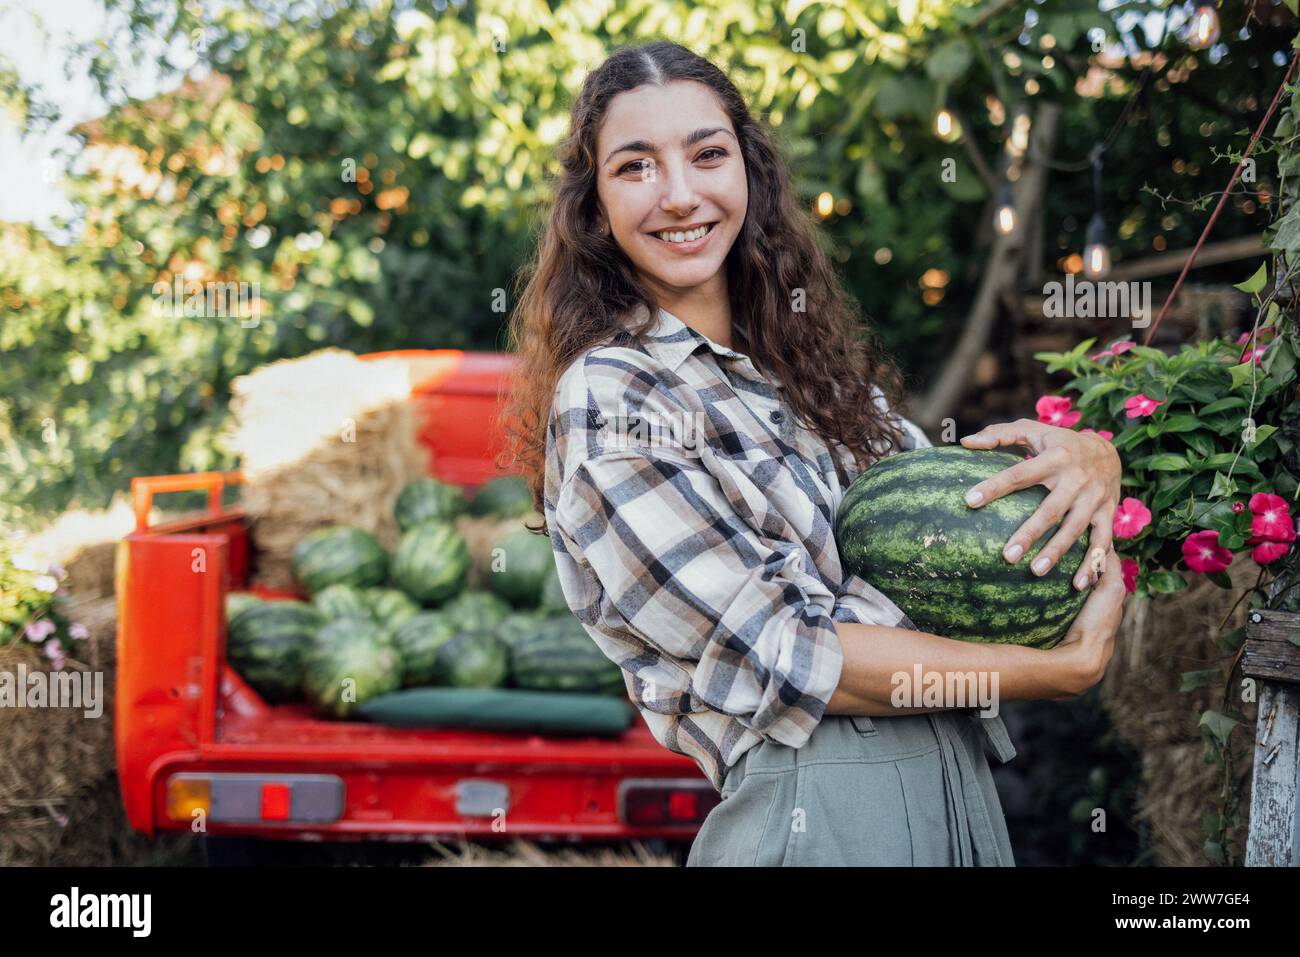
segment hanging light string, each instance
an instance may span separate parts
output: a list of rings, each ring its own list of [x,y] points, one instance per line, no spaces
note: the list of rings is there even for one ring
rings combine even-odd
[[[1300,58],[1300,50],[1296,50],[1291,60],[1285,75],[1275,94],[1269,107],[1246,148],[1242,158],[1233,173],[1214,210],[1157,317],[1148,330],[1144,345],[1150,344],[1156,330],[1172,304],[1195,260],[1221,212],[1257,142],[1270,121],[1280,101],[1282,93],[1287,89]]]

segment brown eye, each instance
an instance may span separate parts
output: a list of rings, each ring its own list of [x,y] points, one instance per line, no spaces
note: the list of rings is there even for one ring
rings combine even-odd
[[[728,154],[724,149],[716,147],[712,147],[703,151],[698,158],[702,160],[707,159],[721,158],[726,156]],[[716,157],[707,155],[711,153],[717,154]]]
[[[645,169],[639,166],[647,161],[643,160],[637,160],[624,165],[619,171],[620,175],[629,171],[633,172],[644,173]]]

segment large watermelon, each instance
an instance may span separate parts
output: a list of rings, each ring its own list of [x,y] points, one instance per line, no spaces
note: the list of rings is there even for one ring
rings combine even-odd
[[[419,602],[428,604],[446,601],[463,588],[470,569],[470,554],[465,540],[451,523],[426,522],[406,531],[402,536],[393,557],[392,566],[392,580],[400,589]]]
[[[524,640],[534,635],[545,620],[541,612],[527,611],[512,613],[502,620],[495,630],[497,635],[511,650]]]
[[[254,604],[246,604],[228,621],[227,640],[227,659],[236,672],[269,703],[280,703],[298,699],[303,679],[305,658],[322,623],[322,615],[312,604],[294,601],[258,601]]]
[[[423,612],[403,622],[393,633],[394,644],[397,649],[403,670],[403,685],[408,686],[428,685],[434,682],[434,666],[438,652],[457,632],[442,612]]]
[[[434,674],[438,683],[454,687],[473,688],[489,688],[504,685],[509,675],[510,653],[505,644],[491,631],[468,631],[459,633],[440,647],[435,660]]]
[[[494,594],[518,607],[536,607],[540,602],[547,577],[554,572],[554,561],[550,539],[545,536],[533,534],[525,529],[516,529],[495,543],[490,564],[490,586]]]
[[[557,568],[553,566],[542,587],[539,607],[545,612],[570,612],[569,606],[563,591]]]
[[[474,496],[469,505],[469,513],[477,517],[485,517],[512,518],[527,515],[534,507],[533,495],[526,481],[516,476],[507,476],[491,480],[483,485]]]
[[[477,590],[467,590],[448,602],[440,609],[456,627],[457,631],[468,631],[491,630],[498,626],[511,612],[510,606],[491,593]]]
[[[332,621],[343,618],[355,618],[366,619],[371,617],[371,610],[364,591],[345,584],[333,584],[321,590],[313,596],[312,602],[321,612],[325,619]]]
[[[360,705],[371,698],[397,690],[401,685],[402,670],[391,634],[376,623],[347,617],[328,624],[321,628],[307,653],[303,685],[308,700],[319,713],[338,718],[348,717]]]
[[[511,649],[511,676],[514,684],[522,689],[625,694],[626,690],[622,669],[608,659],[576,619],[566,615],[549,619],[536,628],[531,635],[517,642]]]
[[[403,592],[394,588],[377,587],[365,590],[360,594],[374,621],[393,630],[407,620],[421,612],[421,608],[416,602]]]
[[[1056,525],[1013,565],[1001,555],[1007,540],[1035,511],[1048,493],[1042,485],[1015,491],[976,509],[965,505],[964,496],[968,488],[1024,460],[1014,454],[949,446],[901,452],[874,463],[851,484],[840,505],[835,532],[843,567],[885,593],[921,630],[957,640],[1018,644],[1050,649],[1064,637],[1090,593],[1076,590],[1071,581],[1085,558],[1088,536],[1086,531],[1046,576],[1035,576],[1030,569],[1032,560],[1060,527]]]
[[[399,494],[394,507],[394,516],[399,529],[404,532],[427,521],[443,521],[452,522],[464,512],[467,503],[461,488],[429,478],[420,478],[406,485]]]
[[[292,555],[292,566],[295,577],[312,596],[332,584],[347,584],[359,589],[380,584],[385,580],[388,570],[388,554],[373,534],[358,527],[341,525],[328,527],[309,533],[296,545]]]

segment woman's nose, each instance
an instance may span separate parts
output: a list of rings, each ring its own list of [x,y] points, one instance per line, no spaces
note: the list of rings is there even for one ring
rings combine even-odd
[[[692,179],[692,171],[681,163],[667,163],[660,166],[661,188],[660,208],[669,211],[692,210],[698,203],[696,189]]]

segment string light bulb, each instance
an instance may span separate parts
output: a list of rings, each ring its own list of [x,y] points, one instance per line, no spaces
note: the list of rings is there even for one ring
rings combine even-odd
[[[1093,176],[1094,212],[1088,224],[1085,235],[1085,246],[1083,256],[1083,272],[1086,278],[1095,280],[1103,277],[1109,273],[1111,268],[1111,255],[1108,247],[1106,226],[1101,211],[1102,196],[1101,189],[1102,156],[1106,147],[1099,143],[1093,147],[1091,154]]]
[[[935,115],[934,129],[937,136],[944,141],[953,141],[961,135],[961,127],[959,122],[951,111],[945,107],[940,109]]]
[[[1187,40],[1188,45],[1194,50],[1204,50],[1214,45],[1220,37],[1220,21],[1215,9],[1212,5],[1204,4],[1196,7],[1191,17]]]
[[[815,204],[815,208],[817,215],[824,219],[829,217],[834,210],[834,198],[830,192],[823,192],[818,195]]]
[[[997,196],[993,224],[995,232],[1001,236],[1008,236],[1015,232],[1018,224],[1018,220],[1010,185],[1004,182],[999,189]]]

